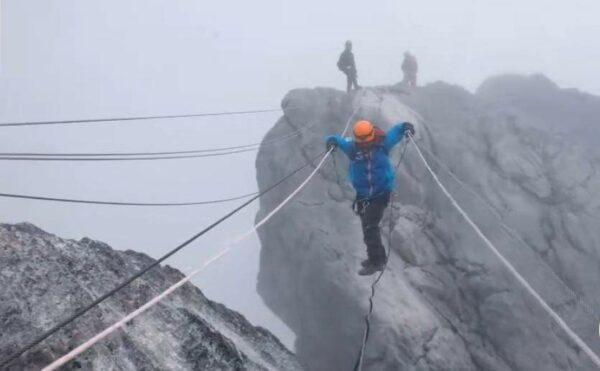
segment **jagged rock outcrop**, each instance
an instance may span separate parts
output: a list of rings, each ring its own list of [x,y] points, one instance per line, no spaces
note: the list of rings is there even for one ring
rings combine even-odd
[[[491,240],[542,296],[596,352],[600,351],[597,316],[589,310],[600,293],[600,231],[597,227],[600,207],[600,177],[597,172],[598,163],[586,148],[574,144],[573,140],[553,134],[555,126],[543,129],[544,107],[516,107],[503,91],[510,90],[505,79],[487,82],[476,96],[461,88],[442,83],[431,84],[407,94],[399,86],[364,89],[349,95],[330,89],[299,89],[290,92],[283,101],[285,113],[264,140],[310,125],[300,139],[286,147],[261,149],[257,158],[257,180],[261,189],[324,149],[323,136],[341,131],[350,114],[371,120],[383,128],[404,120],[416,123],[419,145],[437,156],[494,208],[491,213],[476,196],[460,187],[429,156],[429,161],[453,194]],[[394,224],[389,265],[377,291],[365,366],[366,370],[547,370],[593,370],[592,364],[492,254],[441,193],[410,145],[398,174],[392,220]],[[262,245],[258,289],[265,302],[297,333],[297,355],[312,370],[351,370],[360,346],[371,278],[358,277],[356,273],[365,254],[359,221],[350,208],[354,194],[345,180],[347,161],[341,153],[336,155],[337,168],[331,160],[314,180],[259,233]],[[291,182],[262,198],[258,218],[280,201],[297,183]],[[562,94],[552,83],[530,89],[539,94]],[[523,237],[521,242],[505,233],[494,213],[500,216],[504,224]],[[554,110],[569,111],[570,100],[556,100]],[[389,215],[383,221],[384,232],[390,222]]]
[[[299,370],[300,366],[293,355],[272,335],[264,329],[253,326],[241,315],[207,299],[196,286],[187,283],[163,301],[84,353],[61,369],[68,370],[277,370]],[[129,276],[152,262],[151,257],[132,251],[116,251],[103,243],[85,238],[80,241],[65,240],[45,232],[30,224],[0,225],[0,361],[4,359],[47,329],[65,318],[100,295],[110,290]],[[154,269],[29,352],[11,366],[10,370],[37,370],[81,343],[140,306],[183,277],[181,272],[166,266]]]
[[[487,106],[488,110],[493,109],[515,117],[543,131],[551,131],[563,137],[568,138],[570,142],[581,143],[585,145],[589,151],[596,155],[600,155],[600,147],[595,143],[600,134],[600,126],[597,121],[600,116],[600,97],[589,94],[573,89],[562,89],[544,75],[523,76],[519,75],[502,75],[486,80],[477,91],[477,95]]]

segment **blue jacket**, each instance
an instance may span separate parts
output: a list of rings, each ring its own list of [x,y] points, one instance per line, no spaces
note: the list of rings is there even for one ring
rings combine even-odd
[[[377,137],[374,144],[366,148],[362,148],[351,138],[345,138],[338,135],[333,135],[326,138],[327,143],[334,141],[337,147],[345,153],[350,158],[349,173],[349,177],[352,184],[356,191],[358,199],[369,199],[379,195],[383,192],[393,190],[395,174],[389,159],[389,154],[392,148],[401,141],[404,136],[405,130],[405,123],[393,125],[394,126],[381,136]]]

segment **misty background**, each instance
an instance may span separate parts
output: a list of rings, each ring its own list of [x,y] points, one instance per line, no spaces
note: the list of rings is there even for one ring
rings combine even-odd
[[[345,89],[345,78],[335,65],[346,39],[353,40],[359,80],[362,86],[392,84],[401,80],[400,64],[405,49],[415,53],[420,65],[419,84],[442,80],[474,90],[488,76],[508,72],[545,74],[563,87],[573,87],[600,95],[600,79],[595,79],[600,52],[599,25],[600,3],[591,1],[490,1],[458,0],[448,4],[433,0],[416,2],[331,0],[327,2],[235,1],[206,2],[188,1],[151,1],[1,0],[0,122],[193,113],[277,108],[286,91],[299,87],[331,86]],[[101,162],[0,162],[0,192],[60,197],[139,202],[183,202],[225,198],[256,190],[254,152],[221,157],[163,161]],[[164,151],[232,146],[258,142],[281,114],[269,113],[257,115],[42,127],[0,128],[0,152],[38,151],[43,152]],[[109,243],[115,250],[133,249],[158,258],[238,204],[169,208],[146,208],[75,205],[0,198],[0,223],[30,222],[61,237],[79,239],[85,236]],[[255,291],[259,247],[255,237],[203,273],[194,281],[208,297],[241,312],[253,323],[268,328],[288,346],[293,348],[293,334],[265,307]],[[251,227],[258,207],[253,205],[167,261],[183,271],[197,267],[227,241]]]

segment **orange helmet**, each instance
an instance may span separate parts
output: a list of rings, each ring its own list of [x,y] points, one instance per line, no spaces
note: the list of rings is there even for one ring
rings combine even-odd
[[[356,142],[363,143],[370,142],[375,139],[375,132],[374,127],[372,123],[366,120],[361,120],[356,122],[353,128],[353,132]]]

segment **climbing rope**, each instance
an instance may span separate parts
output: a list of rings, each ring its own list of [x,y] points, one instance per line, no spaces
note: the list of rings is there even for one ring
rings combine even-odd
[[[299,193],[319,171],[334,149],[328,149],[314,169],[305,180],[268,214],[259,221],[249,230],[235,239],[223,250],[205,262],[202,266],[191,273],[136,310],[130,313],[123,318],[91,338],[87,341],[44,368],[43,371],[49,371],[54,370],[68,362],[104,338],[153,306],[162,300],[175,290],[191,280],[193,277],[201,272],[207,267],[232,251],[239,243],[252,235],[263,225],[267,222]],[[358,107],[352,114],[348,120],[342,134],[346,133],[352,119],[358,110]],[[261,192],[262,195],[267,192]]]
[[[101,205],[118,206],[154,207],[190,206],[216,204],[229,202],[247,198],[257,195],[259,192],[254,192],[233,197],[221,199],[200,201],[184,202],[154,203],[131,202],[109,201],[88,200],[50,197],[4,193],[0,193],[0,197],[9,198],[56,202],[68,203]]]
[[[376,292],[376,287],[384,274],[390,257],[392,242],[393,231],[395,226],[395,222],[393,213],[394,203],[394,191],[390,195],[390,207],[388,213],[389,223],[388,238],[387,236],[388,244],[386,255],[386,259],[383,270],[379,273],[370,288],[371,291],[369,299],[369,308],[364,318],[365,324],[361,346],[354,368],[354,371],[361,371],[364,363],[364,355],[366,348],[367,342],[369,338],[371,325],[370,320],[374,307],[374,299]],[[396,174],[403,159],[409,142],[406,142],[400,156],[395,168],[394,174]]]
[[[68,120],[46,121],[14,122],[0,123],[0,127],[15,127],[30,126],[53,125],[67,125],[78,124],[101,123],[108,123],[134,121],[185,118],[222,116],[254,114],[263,113],[278,112],[282,109],[267,109],[263,110],[231,111],[221,112],[203,113],[172,115],[140,116],[130,117],[104,118],[86,119]]]
[[[249,151],[258,150],[267,145],[272,145],[291,138],[314,126],[315,122],[312,123],[285,135],[258,143],[234,147],[227,147],[223,148],[186,151],[166,152],[113,153],[56,153],[52,154],[36,153],[0,153],[0,156],[48,156],[50,159],[43,158],[39,160],[60,161],[71,161],[83,160],[81,161],[140,160],[135,158],[82,159],[59,158],[55,159],[51,157],[58,156],[128,156],[151,155],[179,154],[234,149],[241,149],[247,147],[261,146],[249,149]],[[7,193],[0,193],[0,197],[9,198],[59,202],[67,203],[124,206],[160,207],[185,206],[205,205],[222,203],[234,201],[258,195],[258,191],[229,198],[202,201],[180,202],[166,202],[162,203],[140,202],[105,201],[50,197]],[[206,156],[224,155],[229,153],[220,153],[218,154],[212,154]],[[155,157],[153,158],[141,158],[142,160],[159,159]],[[21,160],[37,160],[28,157]],[[173,158],[187,158],[178,156]]]
[[[527,249],[522,251],[530,251],[531,247],[520,235],[517,231],[506,224],[502,217],[490,203],[481,195],[470,186],[463,181],[446,165],[431,151],[424,147],[420,149],[429,155],[439,166],[443,170],[450,175],[450,177],[464,189],[470,193],[486,207],[498,221],[500,226],[507,235],[517,241]],[[589,304],[586,298],[579,294],[566,283],[544,259],[538,259],[537,261],[546,267],[550,273],[551,277],[570,294],[571,298],[580,304],[589,314],[595,316],[594,320],[597,321],[597,312],[591,304]],[[421,123],[429,125],[429,122],[427,121],[415,111],[409,108],[412,114],[419,119]],[[594,300],[594,304],[598,305],[598,301]]]
[[[224,156],[234,154],[256,151],[260,148],[257,147],[212,153],[200,153],[184,155],[157,156],[143,157],[125,156],[127,157],[64,157],[46,156],[42,157],[24,156],[1,156],[0,161],[41,161],[64,162],[91,162],[136,161],[165,160],[214,157]]]
[[[65,364],[95,344],[147,310],[162,300],[178,288],[188,282],[207,267],[223,257],[233,250],[239,243],[255,233],[259,227],[263,225],[270,219],[298,193],[314,176],[320,169],[331,153],[330,149],[322,158],[316,167],[306,179],[289,195],[267,215],[245,233],[234,239],[232,243],[219,253],[209,259],[199,268],[195,270],[139,308],[125,316],[123,318],[88,340],[68,353],[64,355],[42,369],[42,371],[52,371]]]
[[[236,146],[224,147],[208,149],[200,149],[176,151],[148,152],[118,152],[96,153],[51,153],[29,152],[16,152],[0,153],[0,160],[42,161],[115,161],[165,159],[172,159],[202,157],[212,157],[232,154],[259,150],[259,149],[278,144],[281,142],[289,140],[301,134],[314,126],[316,122],[307,125],[281,136],[260,142]]]
[[[462,180],[445,164],[431,151],[426,148],[421,148],[421,150],[429,155],[438,165],[444,171],[458,184],[465,190],[471,194],[483,205],[488,209],[493,216],[497,219],[499,224],[506,234],[521,244],[521,245],[527,249],[520,251],[530,251],[531,247],[515,229],[507,225],[499,213],[488,201],[473,188]],[[585,308],[589,314],[595,314],[596,312],[591,304],[588,303],[587,299],[573,290],[555,271],[543,258],[536,261],[538,261],[547,268],[554,280],[569,293],[571,297]]]
[[[20,349],[0,364],[0,369],[6,367],[23,354],[37,345],[84,314],[127,286],[135,280],[173,255],[226,220],[246,207],[254,201],[271,191],[302,170],[310,166],[313,160],[323,155],[322,152],[302,166],[296,169],[228,213],[204,229],[141,270],[105,294],[101,296],[86,306],[78,310],[72,315],[66,319],[43,333],[28,344]]]
[[[499,251],[490,240],[489,240],[461,207],[441,182],[423,155],[416,141],[410,136],[409,138],[428,171],[442,191],[461,215],[474,230],[479,237],[483,240],[485,244],[504,265],[508,270],[517,280],[533,297],[549,315],[577,345],[579,348],[585,352],[596,366],[600,369],[600,358],[595,353],[564,321],[545,301],[525,279],[521,275],[513,266]]]

